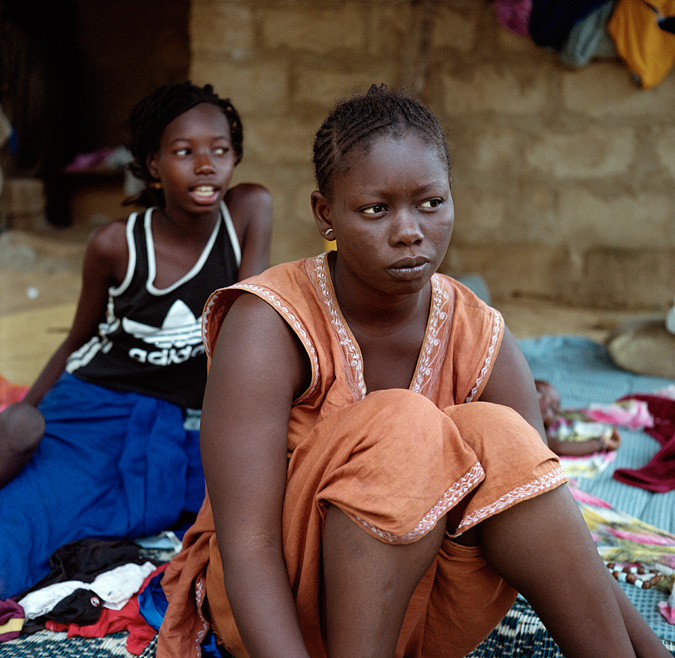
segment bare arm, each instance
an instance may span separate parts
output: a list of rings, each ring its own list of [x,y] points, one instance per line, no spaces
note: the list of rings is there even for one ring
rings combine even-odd
[[[205,393],[201,430],[201,446],[205,475],[214,514],[215,528],[224,569],[225,588],[238,629],[251,658],[278,657],[309,658],[301,633],[282,551],[281,522],[287,467],[287,430],[292,401],[307,384],[309,372],[309,362],[298,340],[284,320],[269,306],[254,296],[244,295],[236,301],[223,323],[214,352]]]
[[[549,448],[559,456],[582,456],[591,454],[604,450],[600,439],[591,439],[584,441],[563,441],[548,435],[547,440]]]
[[[548,435],[548,444],[551,450],[561,456],[581,456],[591,454],[602,451],[609,451],[618,449],[621,441],[619,431],[614,429],[609,440],[604,440],[599,437],[581,441],[569,441],[561,440],[552,436]]]
[[[251,276],[258,274],[269,266],[273,210],[272,197],[265,187],[256,184],[244,183],[231,188],[225,196],[225,202],[230,212],[242,250],[242,256],[238,279],[240,281]]]
[[[121,280],[128,260],[128,252],[124,231],[124,221],[109,224],[96,230],[89,239],[83,262],[82,285],[73,323],[66,338],[47,363],[25,397],[27,403],[36,406],[63,373],[68,356],[80,347],[96,333],[98,325],[104,317],[107,300],[108,288]]]
[[[648,624],[613,577],[608,573],[620,610],[627,631],[636,654],[637,658],[672,658],[672,654],[665,647],[662,642]]]
[[[525,358],[510,330],[505,327],[502,343],[489,379],[480,397],[482,401],[491,402],[511,407],[516,411],[531,425],[538,431],[544,441],[547,442],[546,434],[543,424],[537,393],[532,374]]]

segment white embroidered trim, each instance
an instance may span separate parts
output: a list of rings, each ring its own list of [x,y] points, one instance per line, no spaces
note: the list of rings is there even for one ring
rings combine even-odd
[[[384,531],[369,523],[360,517],[355,517],[359,522],[384,541],[394,544],[408,543],[420,538],[433,529],[440,518],[480,482],[484,476],[484,471],[480,463],[476,462],[466,473],[445,492],[439,500],[420,521],[412,531],[399,536]]]
[[[195,599],[197,603],[197,608],[200,620],[202,625],[194,640],[197,658],[201,658],[202,654],[201,645],[209,629],[209,625],[201,611],[202,606],[205,596],[205,578],[202,576],[195,581]]]
[[[363,364],[360,350],[352,339],[349,331],[346,326],[340,310],[336,303],[328,282],[326,258],[327,254],[323,253],[311,259],[311,267],[319,287],[321,297],[329,313],[330,320],[343,353],[343,357],[352,370],[347,373],[352,376],[347,378],[355,400],[363,399],[367,393],[363,372]]]
[[[215,304],[215,302],[219,297],[222,291],[223,290],[213,293],[208,300],[202,315],[202,339],[209,360],[212,356],[210,349],[210,343],[208,337],[208,324],[209,318]]]
[[[432,301],[427,330],[411,388],[411,390],[424,395],[430,397],[433,389],[433,385],[439,373],[439,369],[432,367],[435,360],[441,355],[446,355],[450,324],[448,317],[449,296],[448,292],[442,284],[438,282],[436,278],[432,276]]]
[[[440,354],[444,354],[449,337],[448,313],[445,309],[449,307],[449,295],[444,286],[432,278],[432,299],[429,319],[421,352],[410,389],[429,397],[432,391],[433,384],[439,373],[433,367],[433,363]],[[360,350],[352,338],[328,282],[327,267],[327,254],[321,254],[311,259],[311,267],[319,287],[321,297],[328,311],[330,320],[342,351],[345,361],[351,369],[350,387],[355,400],[362,399],[367,393],[363,373],[363,364]]]
[[[455,534],[460,534],[485,519],[504,510],[518,502],[531,498],[566,481],[566,477],[562,469],[559,467],[554,470],[530,483],[517,487],[500,498],[496,501],[474,512],[463,518]]]
[[[484,379],[490,367],[494,355],[494,351],[499,337],[501,322],[501,314],[494,309],[491,309],[493,316],[493,322],[491,342],[489,346],[484,364],[474,386],[464,402],[466,403],[471,402],[474,398]]]

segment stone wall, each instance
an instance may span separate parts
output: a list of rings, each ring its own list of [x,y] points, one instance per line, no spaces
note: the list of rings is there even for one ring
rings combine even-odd
[[[275,200],[274,263],[313,254],[324,248],[311,217],[309,196],[314,187],[311,163],[312,136],[336,100],[373,83],[403,84],[420,95],[444,121],[453,155],[453,193],[456,210],[456,231],[443,267],[448,273],[478,272],[486,278],[495,301],[514,295],[536,296],[587,305],[621,308],[665,308],[675,292],[675,72],[657,87],[647,91],[634,87],[626,67],[618,60],[595,62],[579,71],[566,68],[555,54],[505,30],[496,20],[491,3],[477,0],[255,0],[192,0],[190,24],[191,78],[198,83],[212,82],[219,92],[230,96],[242,115],[245,131],[245,155],[235,179],[260,181],[272,191]]]

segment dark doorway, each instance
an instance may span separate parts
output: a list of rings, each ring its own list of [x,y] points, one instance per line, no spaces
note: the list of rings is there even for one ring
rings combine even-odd
[[[2,169],[5,177],[33,177],[42,179],[45,187],[47,221],[60,227],[70,223],[69,196],[77,180],[64,181],[63,169],[75,155],[124,144],[127,138],[126,120],[134,103],[159,84],[187,79],[189,67],[189,0],[30,0],[0,0],[0,103],[14,130],[11,141],[2,153]]]

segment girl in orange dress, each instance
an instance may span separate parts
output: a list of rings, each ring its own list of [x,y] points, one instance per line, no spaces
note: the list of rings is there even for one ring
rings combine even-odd
[[[436,273],[448,246],[454,221],[447,145],[437,119],[422,105],[403,93],[376,88],[338,105],[317,134],[314,153],[318,187],[310,200],[321,235],[337,242],[337,251],[276,267],[212,295],[204,311],[203,333],[211,364],[205,396],[201,446],[209,497],[162,582],[170,603],[158,641],[158,656],[200,656],[200,642],[211,628],[222,647],[237,658],[461,657],[473,650],[507,612],[520,590],[533,606],[568,657],[667,658],[669,654],[606,570],[565,482],[557,457],[547,448],[533,378],[522,354],[499,314],[454,280]]]

